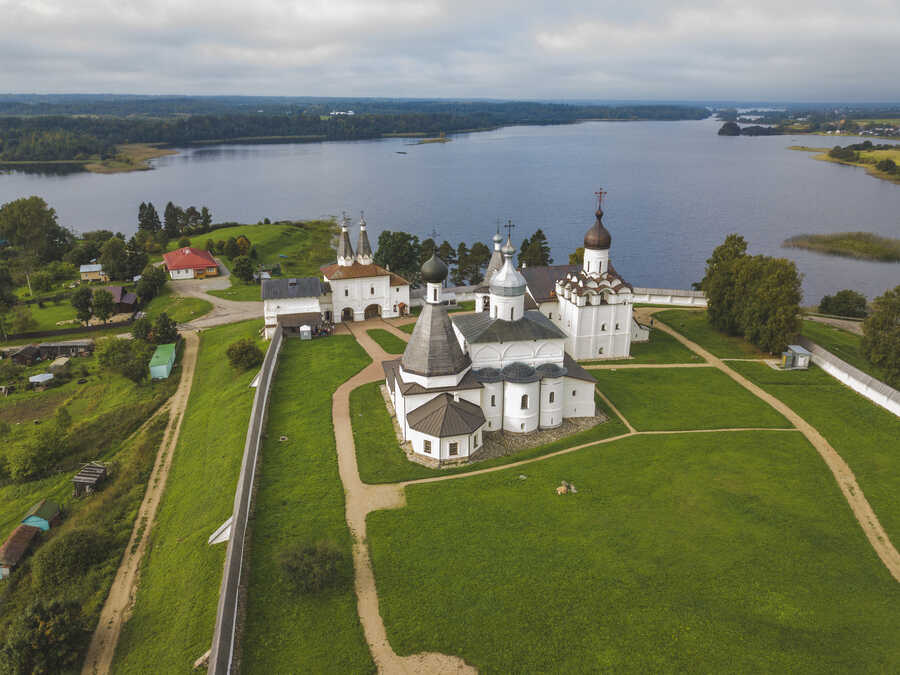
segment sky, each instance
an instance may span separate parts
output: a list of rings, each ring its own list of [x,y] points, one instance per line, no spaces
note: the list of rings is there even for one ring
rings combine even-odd
[[[433,97],[440,98],[851,101],[900,101],[900,0],[777,0],[726,1],[698,0],[555,0],[551,2],[499,0],[243,0],[0,0],[0,93],[244,94],[248,95]]]

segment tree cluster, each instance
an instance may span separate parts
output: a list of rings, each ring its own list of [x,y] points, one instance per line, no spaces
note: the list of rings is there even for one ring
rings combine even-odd
[[[863,324],[863,333],[862,350],[865,357],[874,365],[882,369],[887,384],[896,387],[900,386],[900,285],[873,299],[871,311]]]
[[[241,370],[248,370],[258,366],[264,361],[264,354],[255,341],[250,338],[243,338],[229,345],[226,352],[227,356],[232,367]]]
[[[167,315],[164,311],[153,321],[147,318],[141,318],[136,320],[132,325],[132,329],[131,334],[135,341],[142,341],[153,345],[166,344],[176,342],[178,338],[177,329],[177,323]]]
[[[823,314],[861,318],[867,316],[867,302],[865,296],[851,289],[845,289],[837,292],[834,296],[828,295],[824,296],[818,306],[818,311]]]
[[[801,299],[801,279],[793,262],[786,259],[747,255],[747,242],[739,234],[729,234],[722,245],[716,248],[707,262],[705,275],[699,286],[706,293],[708,304],[707,316],[713,326],[729,335],[741,335],[764,351],[774,353],[781,351],[792,341],[799,330],[799,303]]]
[[[95,350],[100,366],[117,373],[136,383],[142,382],[148,375],[149,362],[154,350],[154,346],[151,342],[140,339],[121,339],[113,336],[99,340]]]

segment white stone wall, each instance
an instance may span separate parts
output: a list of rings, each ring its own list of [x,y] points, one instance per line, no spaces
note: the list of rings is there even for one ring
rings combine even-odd
[[[332,302],[335,322],[341,321],[344,309],[349,308],[353,311],[353,321],[362,321],[365,317],[365,309],[372,304],[380,305],[381,311],[381,316],[387,318],[399,316],[399,306],[401,302],[409,307],[409,285],[390,286],[390,276],[385,276],[351,279],[329,280],[332,290]]]
[[[595,385],[589,382],[567,377],[564,380],[564,417],[568,418],[573,417],[584,417],[596,415],[596,405],[594,395]]]
[[[463,435],[440,438],[424,434],[415,430],[411,430],[409,439],[412,446],[413,452],[423,457],[442,461],[459,459],[468,457],[483,444],[483,430],[479,429],[473,435]],[[451,443],[457,443],[457,455],[450,455]],[[431,442],[431,453],[425,452],[425,440]]]
[[[558,339],[521,341],[502,343],[479,343],[468,346],[468,352],[473,363],[473,368],[478,369],[486,367],[492,367],[500,369],[512,363],[519,362],[525,363],[534,367],[545,363],[562,364],[565,350],[565,339]],[[466,346],[462,334],[456,329],[457,336],[465,352]]]
[[[633,287],[633,302],[647,304],[658,304],[680,306],[688,306],[707,307],[707,301],[704,293],[700,291],[673,289],[662,289]]]
[[[524,295],[510,296],[501,296],[492,293],[490,296],[490,317],[509,321],[516,321],[522,319],[524,315]]]
[[[559,298],[560,320],[558,324],[563,331],[567,333],[566,350],[577,360],[615,358],[625,358],[629,356],[632,330],[632,312],[631,295],[610,296],[610,303],[601,303],[598,295],[592,296],[594,301],[590,302],[583,296],[573,296],[572,299]]]
[[[501,380],[500,382],[489,382],[483,383],[483,389],[481,392],[482,401],[481,406],[486,420],[486,424],[485,428],[489,431],[496,431],[502,429],[503,423],[504,399],[504,384]]]
[[[540,381],[540,403],[539,424],[540,428],[545,429],[554,428],[560,426],[563,420],[564,390],[563,377],[557,378],[545,378]]]
[[[522,433],[533,431],[537,429],[539,425],[540,397],[540,381],[527,383],[504,382],[504,408],[503,429],[511,432]],[[527,408],[523,409],[521,404],[523,395],[528,395]]]
[[[602,274],[608,271],[609,263],[609,250],[604,250],[584,249],[583,270],[590,274]]]

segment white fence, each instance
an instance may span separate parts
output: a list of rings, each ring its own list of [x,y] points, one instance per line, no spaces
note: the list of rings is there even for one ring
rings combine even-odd
[[[659,304],[679,306],[688,306],[707,307],[707,300],[705,295],[702,291],[671,289],[633,287],[634,297],[632,302],[647,304]]]
[[[900,417],[900,393],[895,389],[852,366],[805,337],[800,336],[797,342],[812,353],[812,361],[826,372],[873,402]]]
[[[235,496],[230,535],[228,542],[218,603],[216,621],[209,661],[208,672],[223,675],[231,674],[235,643],[235,632],[238,620],[238,608],[247,522],[251,508],[252,492],[259,450],[262,443],[268,411],[270,389],[276,368],[282,341],[282,331],[277,328],[268,348],[259,375],[246,437],[243,459]]]

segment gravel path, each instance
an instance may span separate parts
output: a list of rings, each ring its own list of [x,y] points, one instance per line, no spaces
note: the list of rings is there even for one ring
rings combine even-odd
[[[139,579],[139,571],[167,479],[192,385],[197,360],[199,340],[195,332],[183,334],[185,347],[182,363],[181,379],[175,393],[157,414],[168,411],[169,418],[143,500],[134,523],[132,534],[102,610],[97,627],[93,634],[82,670],[82,675],[109,674],[122,626],[129,617],[134,601]]]
[[[832,326],[858,335],[863,335],[863,325],[862,321],[855,321],[809,315],[806,315],[801,318]]]

